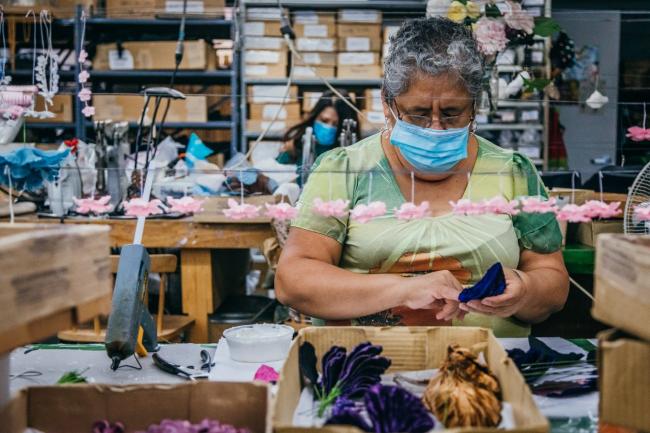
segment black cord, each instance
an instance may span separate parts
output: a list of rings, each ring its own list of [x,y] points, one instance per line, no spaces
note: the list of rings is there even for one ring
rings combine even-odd
[[[134,169],[134,173],[136,172],[138,165],[138,155],[139,149],[141,145],[142,139],[142,129],[146,112],[149,104],[150,98],[149,96],[145,96],[145,103],[141,113],[141,115],[138,126],[135,144],[135,150]]]

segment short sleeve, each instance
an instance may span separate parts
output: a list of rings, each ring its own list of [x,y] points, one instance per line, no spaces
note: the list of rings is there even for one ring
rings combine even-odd
[[[354,183],[355,181],[354,174],[349,173],[349,161],[345,148],[337,148],[321,155],[312,166],[311,173],[300,197],[298,205],[299,209],[298,216],[292,221],[292,226],[329,236],[343,245],[347,233],[348,217],[324,217],[313,212],[313,201],[318,198],[324,201],[335,200],[341,200],[353,202]]]
[[[562,234],[554,214],[542,214],[521,213],[513,217],[513,224],[521,247],[539,253],[551,253],[560,250],[562,243]],[[513,176],[515,197],[519,198],[527,196],[540,196],[548,198],[548,193],[535,167],[529,159],[517,153],[513,153]]]

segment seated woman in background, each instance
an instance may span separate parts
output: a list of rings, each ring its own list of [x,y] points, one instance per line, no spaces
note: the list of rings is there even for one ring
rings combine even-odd
[[[530,324],[540,322],[563,307],[568,295],[568,276],[561,253],[562,236],[555,215],[526,213],[455,216],[448,202],[463,199],[478,201],[498,197],[510,200],[524,196],[547,195],[533,163],[518,153],[505,150],[476,135],[473,127],[477,97],[482,90],[483,62],[472,33],[466,26],[441,18],[407,20],[392,38],[385,66],[382,94],[386,126],[383,131],[348,147],[331,150],[318,158],[301,197],[301,206],[278,264],[275,287],[278,300],[302,312],[327,322],[367,325],[472,325],[492,328],[497,336],[524,336],[530,333]],[[385,202],[388,213],[364,223],[346,217],[325,217],[312,212],[314,199],[349,200],[349,210],[368,200]],[[475,284],[497,261],[503,265],[506,282],[504,294],[460,304],[458,297],[463,285]],[[392,211],[409,201],[430,203],[430,215],[419,219],[399,220]]]
[[[301,164],[302,158],[302,138],[307,127],[312,127],[316,139],[315,158],[327,151],[339,146],[339,138],[342,128],[344,119],[351,119],[357,122],[357,137],[359,128],[357,113],[342,100],[332,92],[328,90],[322,95],[306,118],[300,123],[288,129],[284,136],[285,147],[282,153],[278,156],[277,161],[283,164]],[[338,90],[340,94],[350,101],[348,92],[344,90]]]

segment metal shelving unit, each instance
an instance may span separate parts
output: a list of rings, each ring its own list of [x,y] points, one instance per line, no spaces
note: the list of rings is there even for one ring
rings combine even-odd
[[[327,80],[331,85],[348,86],[352,87],[355,86],[377,86],[381,85],[381,79],[358,79],[332,78]],[[268,79],[262,78],[244,78],[243,82],[246,84],[260,84],[277,85],[286,84],[287,80],[280,78],[272,78]],[[291,80],[293,84],[303,86],[324,86],[322,80],[315,78],[309,78],[301,79],[300,78]]]

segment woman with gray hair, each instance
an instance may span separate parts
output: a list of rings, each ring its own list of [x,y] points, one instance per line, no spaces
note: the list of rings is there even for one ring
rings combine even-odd
[[[290,237],[279,261],[275,286],[278,299],[321,322],[369,325],[478,325],[492,328],[498,336],[521,336],[529,334],[531,323],[541,322],[564,306],[568,293],[568,277],[560,250],[562,237],[554,215],[522,213],[457,216],[451,212],[450,202],[464,199],[479,201],[497,197],[509,200],[525,196],[547,195],[533,164],[518,153],[505,150],[474,134],[475,103],[482,86],[483,62],[469,28],[442,18],[407,20],[391,39],[382,90],[386,129],[349,147],[332,150],[319,158],[302,195],[299,216],[293,221]],[[384,215],[365,222],[351,217],[325,217],[312,212],[314,199],[349,201],[349,208],[382,200],[389,211]],[[507,285],[503,294],[461,303],[458,296],[464,285],[475,284],[495,262],[502,264]],[[402,219],[396,210],[407,202],[420,203],[427,201],[431,213],[424,218]]]

